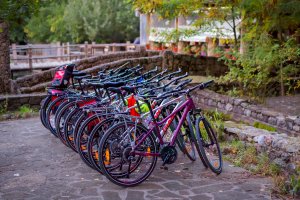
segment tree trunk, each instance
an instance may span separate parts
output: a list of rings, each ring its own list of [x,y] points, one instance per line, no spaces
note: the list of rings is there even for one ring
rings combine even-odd
[[[233,23],[233,27],[232,30],[233,28],[234,38],[234,50],[237,51],[238,49],[238,40],[236,30],[236,24],[235,15],[234,11],[235,13],[234,8],[234,6],[232,6],[231,9],[232,14],[233,18],[232,16]]]
[[[11,77],[10,62],[9,43],[9,35],[8,30],[9,28],[7,23],[2,21],[0,21],[0,94],[6,93],[10,93],[11,87],[11,80],[10,82]]]
[[[243,22],[244,18],[242,16],[240,24],[240,53],[241,55],[246,53],[247,51],[247,43],[245,41],[244,36],[246,32],[245,28],[246,30],[245,24]]]
[[[146,34],[146,44],[150,43],[149,42],[149,39],[151,31],[151,22],[152,24],[151,19],[151,15],[149,12],[147,15],[147,19]]]

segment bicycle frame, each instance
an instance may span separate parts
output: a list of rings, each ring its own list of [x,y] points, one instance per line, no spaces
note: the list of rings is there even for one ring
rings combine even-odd
[[[165,123],[170,119],[175,117],[176,114],[183,110],[183,114],[173,134],[173,136],[170,143],[171,146],[174,146],[176,138],[183,123],[188,115],[189,111],[190,111],[195,108],[195,106],[192,98],[188,97],[186,101],[172,112],[172,113],[162,120],[157,122],[154,120],[150,129],[146,134],[143,134],[136,139],[138,142],[137,144],[133,146],[132,151],[132,153],[136,155],[147,156],[160,156],[160,153],[151,153],[139,152],[135,151],[138,146],[142,144],[147,137],[154,131],[156,135],[159,140],[159,145],[164,145],[165,143],[159,131],[159,127]],[[153,116],[153,112],[151,110],[152,114]],[[141,139],[139,138],[142,137]]]

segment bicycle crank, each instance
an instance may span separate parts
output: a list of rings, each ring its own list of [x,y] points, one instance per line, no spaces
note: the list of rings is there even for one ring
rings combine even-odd
[[[175,147],[176,146],[166,146],[162,148],[160,152],[160,156],[161,156],[163,163],[163,167],[166,164],[170,164],[174,163],[177,159],[177,151]]]

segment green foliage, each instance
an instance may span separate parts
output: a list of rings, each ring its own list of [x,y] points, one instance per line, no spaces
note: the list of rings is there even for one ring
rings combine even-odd
[[[134,9],[138,9],[141,13],[152,13],[156,11],[158,7],[159,8],[162,5],[163,1],[164,0],[128,0],[126,1],[132,4]]]
[[[45,2],[38,0],[2,0],[0,2],[0,22],[3,21],[7,22],[9,24],[10,34],[10,40],[14,42],[23,41],[27,40],[26,39],[26,35],[24,32],[23,28],[30,18],[31,15],[38,10],[39,6]]]
[[[276,164],[271,162],[269,158],[266,154],[262,153],[264,154],[258,155],[258,161],[257,166],[254,170],[255,173],[261,174],[265,176],[274,176],[279,175],[281,171],[280,167]]]
[[[275,176],[279,175],[281,171],[280,167],[276,164],[270,161],[269,157],[265,153],[259,154],[256,149],[254,145],[250,144],[245,145],[243,142],[236,140],[233,141],[221,143],[221,146],[225,155],[225,158],[234,164],[234,165],[248,169],[254,173],[261,174],[265,176]]]
[[[299,59],[300,53],[300,49],[295,40],[292,38],[280,45],[277,41],[273,39],[268,35],[261,35],[257,40],[253,40],[251,49],[245,55],[234,55],[237,59],[235,62],[223,56],[221,58],[229,67],[229,72],[221,80],[221,82],[234,84],[238,86],[237,88],[241,95],[251,97],[255,99],[261,99],[267,96],[278,93],[279,84],[282,80],[285,86],[289,86],[289,92],[295,88],[297,82],[293,78],[300,74],[300,64]]]
[[[24,105],[20,107],[18,111],[20,114],[24,114],[33,112],[33,109],[26,105]]]
[[[206,111],[204,114],[210,123],[216,130],[219,142],[220,141],[224,141],[224,121],[231,119],[231,116],[218,111],[217,108],[216,110],[210,111]],[[200,126],[202,132],[205,132],[205,128]]]
[[[234,56],[238,60],[234,61],[229,59],[224,55],[221,59],[229,66],[230,72],[223,78],[224,82],[230,83],[238,86],[238,90],[241,95],[248,96],[257,99],[262,99],[266,96],[270,96],[279,93],[280,89],[282,94],[287,87],[287,94],[296,89],[298,83],[296,78],[300,73],[300,64],[299,60],[300,54],[300,48],[296,41],[294,36],[299,35],[300,15],[300,10],[299,1],[291,0],[280,0],[276,1],[268,0],[246,0],[241,3],[242,15],[247,16],[243,19],[242,26],[245,32],[242,36],[243,41],[247,43],[246,53],[240,56],[237,51],[233,52]]]
[[[282,194],[286,195],[289,194],[293,196],[293,199],[295,199],[300,196],[300,168],[298,167],[294,173],[288,176],[286,175],[278,175],[273,177],[273,179],[275,186],[274,190],[279,193]]]
[[[0,115],[3,114],[5,114],[7,112],[7,108],[8,104],[7,106],[7,101],[3,102],[1,102],[0,105]]]
[[[290,193],[294,196],[296,196],[300,194],[300,171],[298,168],[298,172],[297,170],[296,174],[291,175],[290,180]]]
[[[39,13],[31,19],[26,27],[26,31],[31,41],[38,42],[49,42],[58,41],[67,42],[67,41],[79,43],[86,41],[94,41],[99,43],[124,42],[133,39],[138,36],[138,26],[139,28],[138,18],[134,16],[134,12],[132,11],[131,6],[122,0],[92,0],[88,1],[82,0],[67,0],[60,2],[53,2],[46,6],[41,8]]]
[[[36,116],[38,115],[38,109],[30,107],[29,105],[24,105],[20,107],[16,110],[15,111],[11,111],[7,110],[7,102],[3,102],[5,103],[0,104],[0,121],[12,119],[26,118]]]
[[[193,36],[193,35],[197,34],[198,30],[196,29],[185,29],[179,28],[181,29],[176,29],[168,30],[170,29],[165,30],[161,30],[159,31],[155,29],[152,29],[153,34],[154,34],[158,35],[161,41],[168,43],[177,43],[181,38]]]
[[[274,127],[270,126],[269,125],[258,122],[254,122],[253,126],[257,128],[267,130],[272,132],[276,132],[278,130]]]
[[[252,98],[260,100],[267,96],[279,93],[279,89],[283,93],[285,88],[287,89],[286,93],[290,93],[299,88],[300,82],[297,78],[300,74],[300,68],[299,64],[300,50],[294,38],[300,35],[300,4],[298,0],[233,0],[219,0],[215,1],[199,0],[171,0],[167,1],[159,0],[148,1],[142,0],[132,0],[134,7],[139,9],[145,13],[155,12],[164,18],[174,18],[180,16],[194,15],[198,16],[197,20],[192,24],[204,30],[220,32],[220,30],[214,30],[217,23],[226,23],[234,33],[234,50],[230,53],[236,59],[230,59],[224,53],[222,58],[229,67],[230,71],[223,79],[224,83],[232,84],[236,87],[236,91],[232,91],[234,95],[250,96]],[[237,26],[242,30],[241,41],[244,42],[243,49],[246,53],[240,55],[238,49],[239,45],[238,31]],[[180,36],[176,31],[168,36],[169,41],[177,41]],[[236,19],[240,19],[239,23]]]
[[[64,42],[71,41],[71,37],[68,31],[64,21],[64,11],[68,1],[61,1],[60,3],[54,2],[49,3],[49,5],[40,8],[39,13],[31,18],[26,27],[25,26],[25,31],[32,42],[45,42],[60,41]]]

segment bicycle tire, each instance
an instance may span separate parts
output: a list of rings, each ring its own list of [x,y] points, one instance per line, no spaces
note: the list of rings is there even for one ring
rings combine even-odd
[[[46,111],[46,115],[45,120],[49,130],[50,130],[51,133],[57,137],[58,137],[55,129],[55,124],[51,124],[51,115],[52,115],[56,116],[55,115],[57,112],[57,110],[60,104],[64,101],[65,97],[64,96],[60,96],[62,97],[59,97],[50,103]],[[53,121],[54,123],[54,118]]]
[[[136,126],[142,133],[146,133],[147,129],[143,126],[141,124],[137,124],[137,125],[133,122],[122,122],[115,125],[106,131],[101,140],[99,146],[99,161],[101,169],[101,170],[106,177],[113,183],[120,186],[131,187],[135,186],[141,183],[147,179],[151,174],[156,166],[157,158],[156,156],[146,156],[142,157],[143,159],[151,157],[153,160],[150,165],[145,174],[133,181],[127,181],[129,180],[124,181],[120,180],[125,177],[123,176],[116,176],[116,173],[112,174],[109,169],[105,166],[107,165],[104,156],[108,144],[106,143],[108,139],[118,128],[130,126]],[[145,141],[153,143],[150,148],[152,153],[158,153],[157,144],[155,141],[155,136],[154,138],[153,133],[152,133],[148,135],[148,140],[146,139],[145,138],[144,143]],[[137,172],[136,173],[140,172],[140,170],[136,170],[135,168],[133,172],[130,168],[131,167],[130,162],[128,168],[128,178],[131,173]],[[135,166],[136,168],[139,166]],[[120,164],[123,165],[123,163]]]
[[[39,109],[39,113],[40,119],[42,123],[45,128],[50,129],[47,126],[45,119],[46,115],[46,110],[51,101],[51,96],[48,96],[44,98],[41,102],[41,108]]]
[[[99,165],[98,152],[99,144],[102,137],[104,133],[105,133],[107,129],[108,131],[107,124],[109,124],[108,127],[110,127],[113,123],[118,122],[120,120],[113,117],[111,117],[104,120],[95,126],[90,135],[87,146],[88,151],[88,155],[89,159],[96,170],[102,174],[102,173],[101,169]]]
[[[219,174],[222,172],[223,163],[222,158],[220,147],[218,143],[217,138],[214,131],[209,123],[204,117],[200,116],[196,118],[196,135],[200,151],[205,161],[208,166],[214,173]],[[217,154],[217,160],[212,160],[213,157],[214,159],[214,154]],[[205,140],[209,140],[210,144],[206,143],[207,141]],[[199,123],[203,122],[203,126]],[[212,156],[212,158],[208,157]]]
[[[72,102],[65,102],[61,104],[57,113],[55,116],[55,129],[59,139],[60,139],[63,144],[69,147],[66,140],[65,141],[64,132],[64,128],[65,120],[68,115],[76,105],[76,102],[74,101],[70,101]]]
[[[78,153],[83,161],[90,167],[94,169],[95,169],[90,160],[88,156],[87,150],[87,146],[88,138],[92,130],[95,126],[93,123],[99,123],[102,121],[99,121],[99,115],[95,114],[90,117],[89,117],[82,123],[76,136],[77,137],[75,145],[78,152]],[[91,130],[86,130],[86,129],[90,129]]]
[[[78,152],[75,145],[75,140],[74,135],[75,125],[78,119],[81,115],[82,114],[82,110],[80,109],[73,109],[67,116],[65,120],[64,129],[64,138],[66,141],[68,146],[77,153],[79,153]]]

